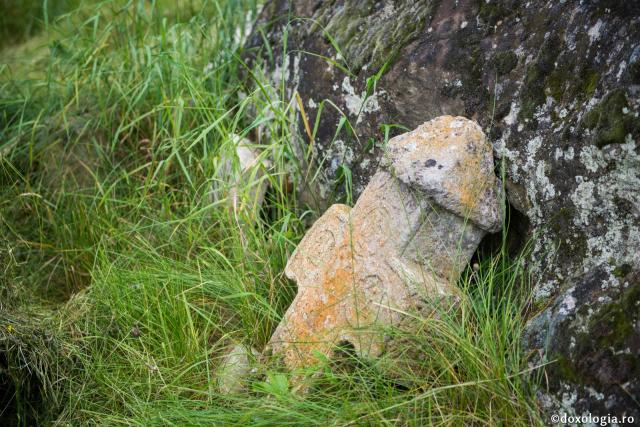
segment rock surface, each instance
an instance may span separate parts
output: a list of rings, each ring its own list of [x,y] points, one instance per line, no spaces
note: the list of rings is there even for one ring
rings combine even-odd
[[[315,361],[314,350],[330,357],[336,345],[348,342],[360,356],[377,356],[383,350],[384,340],[380,327],[400,324],[404,312],[424,309],[443,298],[457,295],[455,283],[487,231],[494,231],[502,226],[500,192],[501,184],[495,176],[491,147],[478,125],[461,117],[443,116],[430,121],[409,132],[391,139],[384,164],[373,177],[353,208],[336,203],[315,223],[295,250],[286,267],[286,275],[298,283],[298,293],[269,342],[272,351],[283,354],[285,364],[291,368],[307,366]]]
[[[530,233],[516,237],[523,243],[536,236],[528,267],[535,280],[535,305],[525,340],[528,349],[543,360],[561,360],[549,368],[549,388],[541,390],[541,401],[551,411],[629,414],[640,418],[639,331],[638,327],[640,254],[640,117],[640,2],[617,0],[569,1],[458,0],[385,2],[369,0],[303,1],[272,0],[266,4],[248,46],[248,56],[274,75],[274,83],[284,82],[288,97],[298,90],[311,123],[321,111],[313,152],[321,177],[314,192],[319,207],[326,206],[344,190],[338,176],[346,166],[352,173],[355,197],[364,191],[382,157],[386,130],[393,136],[401,130],[386,125],[397,124],[412,129],[425,121],[443,114],[462,115],[478,122],[487,132],[497,158],[505,164],[507,196],[512,207],[522,213],[520,223]],[[299,145],[310,144],[300,123]],[[344,114],[354,129],[339,124]],[[619,312],[627,312],[625,319],[616,320]],[[282,41],[286,30],[287,52]]]

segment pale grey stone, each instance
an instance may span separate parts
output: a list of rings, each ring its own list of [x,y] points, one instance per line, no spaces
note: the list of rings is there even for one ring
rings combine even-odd
[[[254,349],[241,344],[236,344],[225,355],[218,369],[217,378],[219,391],[224,394],[234,394],[242,392],[246,387],[247,379],[253,368],[254,363],[259,353]]]

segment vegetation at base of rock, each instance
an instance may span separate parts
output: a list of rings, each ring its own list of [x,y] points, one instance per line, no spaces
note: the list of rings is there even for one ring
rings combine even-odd
[[[466,297],[455,314],[444,309],[440,316],[416,319],[420,330],[410,335],[398,330],[389,330],[407,343],[377,360],[318,361],[321,374],[309,379],[311,392],[303,396],[290,391],[288,375],[276,364],[266,360],[248,391],[237,396],[222,395],[216,388],[215,371],[230,342],[241,342],[261,349],[296,292],[283,275],[285,263],[304,232],[306,219],[315,214],[299,204],[286,176],[306,171],[296,169],[291,142],[292,101],[269,89],[267,79],[256,70],[250,86],[238,80],[239,57],[247,16],[255,16],[256,4],[252,0],[230,1],[107,1],[82,7],[41,34],[37,46],[6,48],[0,73],[0,256],[4,263],[0,268],[0,385],[10,392],[0,393],[1,417],[8,425],[61,424],[192,425],[196,424],[297,425],[428,423],[455,425],[469,423],[524,425],[539,423],[519,340],[527,298],[527,284],[520,258],[510,259],[503,253],[484,254],[459,282]],[[271,136],[261,147],[272,159],[266,201],[254,228],[241,227],[223,203],[212,203],[209,192],[216,156],[233,142],[233,134],[253,135],[259,125]]]
[[[15,423],[19,425],[43,425],[57,417],[62,408],[67,397],[67,383],[78,350],[68,336],[51,324],[51,319],[38,315],[21,313],[15,314],[0,308],[0,419],[3,425]]]

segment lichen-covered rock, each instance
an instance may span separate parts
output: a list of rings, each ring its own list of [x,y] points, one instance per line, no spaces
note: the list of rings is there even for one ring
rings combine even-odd
[[[562,369],[550,367],[551,382],[540,401],[572,410],[639,415],[638,378],[629,364],[616,364],[621,355],[638,348],[627,344],[638,339],[638,327],[623,328],[609,351],[579,344],[584,336],[598,337],[597,323],[616,307],[632,307],[639,283],[632,277],[640,271],[640,18],[640,2],[619,0],[567,1],[460,0],[387,2],[360,0],[338,0],[333,2],[273,0],[267,3],[247,47],[249,59],[274,73],[275,82],[284,78],[287,96],[298,90],[309,118],[321,112],[313,147],[319,179],[313,194],[322,210],[344,191],[339,175],[347,168],[351,171],[354,196],[362,193],[382,157],[386,131],[391,137],[401,132],[400,124],[411,130],[428,119],[445,114],[468,116],[487,129],[496,156],[505,166],[507,195],[512,206],[528,218],[529,234],[519,239],[536,236],[528,267],[536,281],[534,309],[526,337],[545,336],[545,340],[525,339],[527,346],[544,360],[564,360]],[[587,383],[584,377],[599,364],[615,365],[618,377],[592,376]],[[576,315],[562,322],[561,303],[569,295],[574,295]],[[309,139],[301,137],[298,142],[304,149]],[[344,116],[352,126],[338,126]],[[577,347],[565,347],[574,339]],[[286,54],[282,41],[286,31]]]
[[[415,130],[390,139],[384,164],[373,177],[353,208],[339,204],[334,205],[314,224],[291,256],[284,272],[298,284],[298,293],[269,342],[269,347],[276,353],[281,353],[287,366],[293,368],[310,365],[315,360],[314,351],[330,357],[335,345],[348,342],[360,356],[376,356],[382,351],[385,338],[379,334],[383,327],[400,324],[404,312],[425,309],[443,298],[457,295],[455,283],[487,231],[498,229],[502,223],[499,189],[501,184],[494,174],[492,150],[479,125],[461,117],[443,116],[425,123]]]
[[[525,337],[532,346],[545,349],[556,362],[548,367],[547,375],[552,389],[557,391],[554,400],[540,392],[541,400],[549,412],[576,414],[593,413],[635,416],[637,408],[634,398],[640,395],[640,356],[640,274],[631,271],[630,266],[626,264],[614,272],[621,286],[602,286],[608,279],[608,272],[606,268],[595,269],[574,280],[573,285],[555,298],[550,307],[533,319]]]

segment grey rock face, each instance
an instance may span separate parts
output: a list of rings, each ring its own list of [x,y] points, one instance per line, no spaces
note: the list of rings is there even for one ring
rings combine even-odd
[[[639,332],[637,324],[614,320],[619,310],[627,312],[626,322],[638,317],[640,252],[640,3],[631,1],[539,1],[517,2],[512,0],[387,2],[340,0],[334,2],[273,0],[267,3],[247,47],[248,58],[270,70],[284,70],[288,95],[298,91],[311,118],[322,109],[314,151],[321,178],[316,184],[317,205],[326,208],[343,189],[337,178],[344,167],[351,169],[355,196],[363,192],[382,157],[385,135],[394,136],[403,131],[394,124],[413,129],[426,120],[445,114],[470,117],[487,130],[498,163],[505,166],[507,195],[512,206],[528,218],[531,233],[517,237],[523,242],[536,235],[528,267],[536,282],[534,308],[525,341],[532,354],[542,354],[544,360],[563,360],[550,368],[550,388],[541,392],[541,401],[577,412],[633,414],[640,418],[637,369]],[[336,132],[343,114],[353,126],[343,126]],[[263,48],[265,39],[271,43],[270,57]],[[288,50],[283,52],[283,34],[287,32]],[[608,333],[598,325],[605,324],[618,331]],[[327,106],[331,100],[342,112]],[[309,141],[300,137],[301,146]]]

